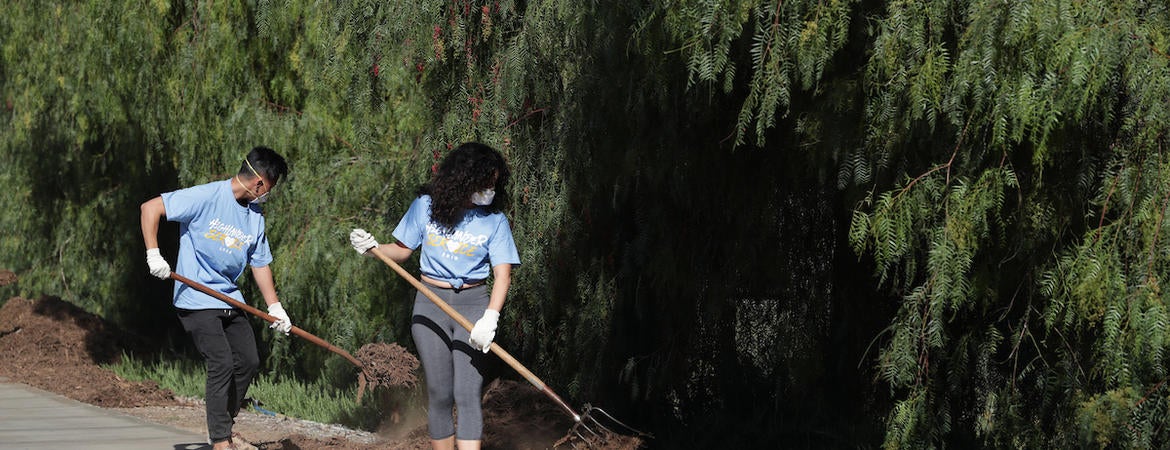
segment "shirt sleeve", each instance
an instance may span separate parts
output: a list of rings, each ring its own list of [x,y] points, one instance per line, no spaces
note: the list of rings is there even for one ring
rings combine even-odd
[[[492,267],[503,264],[521,265],[521,263],[510,227],[510,224],[506,217],[502,217],[493,235],[488,243],[488,255],[489,263]]]
[[[188,223],[196,217],[206,206],[210,197],[208,187],[213,185],[200,185],[161,194],[166,212],[166,217],[168,221]]]
[[[427,198],[420,196],[413,201],[393,232],[393,237],[398,240],[401,244],[411,249],[416,249],[422,244],[426,231],[426,225],[429,221],[429,217],[430,203]]]
[[[255,268],[264,267],[270,264],[273,259],[266,232],[261,232],[257,239],[255,247],[249,257],[249,264]]]

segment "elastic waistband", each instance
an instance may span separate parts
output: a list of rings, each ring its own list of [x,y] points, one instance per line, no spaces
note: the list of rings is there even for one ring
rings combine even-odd
[[[484,279],[465,282],[463,285],[457,288],[450,286],[449,282],[447,286],[440,285],[435,283],[426,277],[419,277],[422,282],[430,287],[438,289],[451,290],[457,292],[483,286],[486,286],[486,280]]]
[[[174,309],[176,315],[180,317],[185,317],[198,314],[202,315],[206,314],[219,315],[226,315],[226,317],[230,317],[234,314],[239,315],[245,315],[245,313],[242,309],[234,308],[221,308],[199,309],[191,309],[177,308]]]
[[[478,288],[482,288],[486,287],[486,284],[481,282],[481,283],[469,286],[465,285],[459,288],[439,286],[436,286],[429,283],[426,283],[429,288],[435,290],[452,291],[450,292],[458,293]]]

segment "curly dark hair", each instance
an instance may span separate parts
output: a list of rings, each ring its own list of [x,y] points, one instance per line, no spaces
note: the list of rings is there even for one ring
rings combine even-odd
[[[431,220],[449,232],[462,221],[466,211],[474,206],[470,199],[473,193],[491,187],[496,191],[492,204],[483,207],[490,213],[506,211],[512,202],[507,189],[511,173],[503,156],[496,149],[481,143],[469,142],[460,145],[444,158],[437,168],[430,181],[419,189],[419,195],[426,194],[431,195]]]

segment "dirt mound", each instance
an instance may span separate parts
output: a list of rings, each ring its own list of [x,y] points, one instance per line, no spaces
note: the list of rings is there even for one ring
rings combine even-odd
[[[203,406],[177,400],[172,392],[161,388],[154,381],[136,382],[122,379],[100,365],[119,362],[122,353],[149,354],[155,350],[144,340],[132,334],[124,332],[100,318],[56,297],[43,297],[37,300],[11,298],[0,309],[0,376],[99,407],[118,408],[125,413],[140,416],[133,410],[190,409],[192,419],[178,419],[182,414],[173,411],[167,414],[179,423],[165,423],[198,432],[204,421]],[[290,437],[278,443],[256,443],[260,449],[328,448],[336,450],[361,450],[387,447],[351,442],[337,438],[317,439],[309,436],[290,433]],[[302,429],[307,427],[293,421],[274,422],[268,421],[259,426],[281,428]]]
[[[56,297],[43,297],[37,300],[11,298],[0,309],[0,376],[93,405],[119,409],[124,412],[168,425],[200,432],[199,427],[205,427],[201,405],[192,405],[190,399],[176,399],[172,392],[161,388],[154,381],[134,382],[122,379],[100,365],[117,363],[124,353],[150,355],[157,350],[147,341]],[[485,449],[583,448],[580,440],[565,440],[573,420],[530,385],[506,380],[495,380],[484,390]],[[239,417],[240,432],[261,438],[254,445],[263,450],[306,449],[357,450],[430,448],[423,412],[407,411],[387,419],[376,442],[360,442],[316,429],[323,425],[302,421],[256,417]],[[383,361],[384,366],[373,367],[385,387],[416,386],[417,358],[396,344],[370,344],[358,352],[364,363]],[[634,438],[595,443],[591,448],[604,449],[638,448],[642,443]],[[0,283],[6,278],[0,270]]]
[[[105,407],[121,407],[176,404],[173,392],[159,388],[155,382],[134,382],[121,379],[99,365],[118,362],[124,352],[135,353],[148,350],[149,346],[142,339],[120,332],[102,319],[56,297],[43,297],[37,301],[21,298],[10,298],[0,309],[0,374],[16,381],[87,403]]]
[[[365,372],[371,377],[369,389],[373,389],[380,386],[411,388],[418,384],[418,379],[416,372],[419,366],[419,361],[415,356],[399,345],[391,343],[375,343],[367,344],[360,348],[355,357],[363,363]]]
[[[511,449],[544,449],[548,448],[567,449],[635,450],[645,445],[640,437],[620,435],[596,425],[603,424],[607,427],[617,426],[600,417],[596,423],[587,419],[582,421],[589,429],[579,427],[573,433],[574,422],[568,412],[563,410],[543,394],[530,385],[510,380],[495,380],[484,390],[484,412],[485,448],[489,442],[492,448]],[[584,410],[578,409],[576,413],[585,414]]]

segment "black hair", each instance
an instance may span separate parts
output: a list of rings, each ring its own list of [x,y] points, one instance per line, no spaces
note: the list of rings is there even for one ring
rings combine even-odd
[[[255,176],[252,170],[265,177],[273,183],[278,184],[281,179],[287,175],[288,171],[288,167],[284,158],[279,154],[270,148],[263,146],[256,146],[250,151],[246,157],[246,161],[242,163],[238,174],[250,178]]]
[[[505,211],[510,205],[511,200],[507,188],[510,177],[510,172],[503,155],[493,148],[481,143],[469,142],[460,145],[443,159],[435,171],[430,181],[419,189],[419,194],[427,194],[431,196],[431,217],[432,221],[448,230],[452,229],[462,221],[472,194],[489,187],[494,189],[495,195],[491,204],[482,207],[490,213]],[[495,177],[494,185],[491,181]]]

